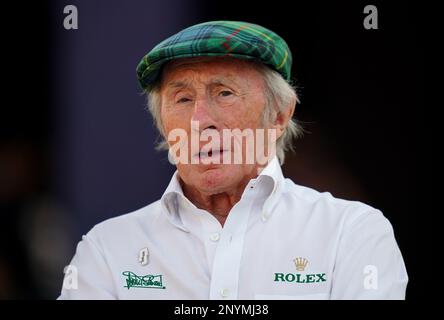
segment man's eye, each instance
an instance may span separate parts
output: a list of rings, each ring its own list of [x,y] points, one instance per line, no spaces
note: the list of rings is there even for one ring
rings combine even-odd
[[[222,90],[219,94],[219,96],[225,97],[229,96],[233,94],[231,91],[224,90],[223,92]]]
[[[185,98],[181,98],[176,101],[176,103],[185,103],[190,101],[190,99],[183,97]]]

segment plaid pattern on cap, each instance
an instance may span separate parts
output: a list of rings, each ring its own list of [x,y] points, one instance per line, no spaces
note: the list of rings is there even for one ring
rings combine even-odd
[[[285,41],[275,33],[259,25],[244,22],[228,21],[212,21],[195,25],[185,29],[161,42],[142,58],[137,67],[137,75],[142,88],[147,89],[155,82],[163,65],[167,62],[174,59],[202,56],[229,57],[254,60],[264,63],[277,71],[289,82],[291,74],[292,56],[289,48]]]

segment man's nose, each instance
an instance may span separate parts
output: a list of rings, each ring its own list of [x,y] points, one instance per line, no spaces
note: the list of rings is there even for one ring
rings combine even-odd
[[[196,100],[194,107],[194,112],[192,117],[192,121],[198,121],[199,125],[199,133],[207,129],[218,129],[218,127],[215,112],[212,106],[210,101],[206,98],[202,98]]]

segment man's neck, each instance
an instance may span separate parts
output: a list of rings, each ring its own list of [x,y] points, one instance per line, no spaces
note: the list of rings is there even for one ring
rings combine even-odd
[[[212,194],[201,193],[199,190],[191,186],[186,185],[181,179],[180,181],[184,194],[196,207],[207,211],[213,215],[221,224],[223,226],[233,206],[240,200],[245,188],[251,179],[257,177],[257,175],[252,176],[246,176],[236,187],[229,190],[229,191]]]

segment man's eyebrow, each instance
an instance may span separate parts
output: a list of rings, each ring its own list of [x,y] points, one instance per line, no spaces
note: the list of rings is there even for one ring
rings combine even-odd
[[[173,82],[169,82],[167,85],[168,88],[179,88],[188,86],[188,83],[184,81],[171,81]]]
[[[211,83],[211,84],[216,85],[221,85],[225,86],[230,85],[238,85],[236,81],[235,81],[229,77],[227,78],[217,78],[212,80]]]
[[[237,82],[230,78],[215,78],[210,81],[211,86],[212,85],[222,85],[226,86],[231,84],[238,85]],[[165,85],[170,89],[181,88],[189,86],[189,85],[188,81],[179,80],[175,80],[168,83]]]

